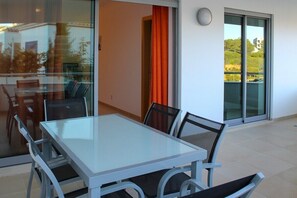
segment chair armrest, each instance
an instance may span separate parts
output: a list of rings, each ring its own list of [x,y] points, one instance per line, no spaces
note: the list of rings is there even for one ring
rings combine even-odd
[[[48,142],[48,140],[46,139],[41,139],[33,141],[36,143],[34,144],[38,144],[36,145]]]
[[[44,139],[38,139],[40,140],[36,140],[33,142],[37,145],[48,142],[48,140]],[[29,146],[29,143],[26,143],[27,146]]]
[[[203,182],[198,181],[194,179],[190,179],[185,181],[184,181],[181,186],[180,193],[180,197],[187,195],[188,190],[189,186],[191,186],[195,187],[195,192],[198,187],[198,190],[204,190],[208,188]]]
[[[223,165],[220,163],[203,163],[202,165],[203,169],[207,169],[212,168],[220,167]]]
[[[182,166],[184,167],[179,167],[173,168],[169,170],[164,174],[160,180],[159,184],[158,185],[157,193],[157,197],[162,197],[164,195],[165,187],[170,178],[179,173],[181,173],[191,171],[191,166]]]
[[[54,158],[53,158],[47,161],[48,165],[51,169],[54,168],[68,164],[70,162],[63,156],[59,156]]]
[[[132,188],[132,189],[136,190],[137,194],[138,192],[139,198],[143,198],[145,197],[143,192],[141,188],[134,183],[129,181],[124,181],[126,182],[121,182],[111,185],[108,186],[101,189],[101,196],[103,196],[107,194],[108,194],[118,191],[123,190],[128,188]]]

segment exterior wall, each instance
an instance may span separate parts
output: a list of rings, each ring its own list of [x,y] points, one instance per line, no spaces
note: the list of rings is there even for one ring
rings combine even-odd
[[[297,97],[297,80],[296,76],[297,72],[296,61],[296,50],[293,50],[297,44],[297,39],[296,35],[297,29],[297,15],[296,11],[297,7],[297,2],[290,0],[279,1],[277,0],[254,0],[250,1],[240,0],[223,0],[219,1],[213,0],[206,1],[200,0],[181,0],[179,12],[180,22],[181,52],[181,109],[185,112],[187,111],[219,121],[223,121],[224,83],[224,8],[230,8],[262,13],[272,14],[273,18],[272,22],[273,28],[272,32],[273,36],[272,41],[272,64],[271,71],[272,75],[271,108],[271,118],[274,119],[297,114],[297,107],[296,103]],[[208,26],[200,26],[196,19],[196,15],[198,8],[207,7],[212,11],[213,17],[212,23]]]
[[[49,32],[49,27],[52,27],[48,25],[44,25],[42,26],[21,31],[22,39],[21,48],[25,49],[25,46],[26,42],[37,41],[38,43],[38,47],[37,51],[38,53],[47,52],[49,45],[48,47],[48,43],[49,39],[52,39],[55,37],[55,31],[53,32]],[[54,41],[52,40],[51,41],[54,43]]]

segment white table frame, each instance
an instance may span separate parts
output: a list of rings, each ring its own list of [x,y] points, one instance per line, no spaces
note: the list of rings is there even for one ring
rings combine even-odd
[[[70,163],[88,187],[88,198],[97,198],[101,196],[101,186],[107,183],[124,180],[133,177],[157,171],[171,168],[192,163],[192,178],[201,181],[202,177],[202,161],[207,157],[206,150],[185,142],[181,140],[158,131],[145,125],[116,114],[111,115],[106,115],[105,118],[120,120],[126,122],[129,126],[138,128],[142,130],[149,131],[156,137],[165,137],[165,139],[174,143],[180,146],[189,148],[192,151],[181,153],[183,154],[177,153],[160,159],[150,160],[135,164],[130,164],[130,165],[96,173],[92,172],[86,163],[79,159],[76,155],[63,141],[62,135],[54,131],[55,130],[52,126],[64,124],[67,122],[76,120],[78,123],[84,119],[94,120],[104,116],[92,116],[85,118],[78,118],[55,121],[48,121],[40,122],[40,127],[43,133],[44,137],[48,138],[50,142],[56,146],[64,154],[70,159]],[[51,146],[48,144],[44,146],[44,152],[49,156]],[[148,144],[145,144],[145,149],[151,149],[147,148]],[[154,145],[149,143],[153,149]],[[136,141],[142,141],[140,139]],[[47,191],[51,191],[48,188]]]

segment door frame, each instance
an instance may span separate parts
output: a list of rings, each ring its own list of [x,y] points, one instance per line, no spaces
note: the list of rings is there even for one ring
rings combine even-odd
[[[264,84],[265,82],[265,107],[266,111],[265,114],[251,117],[246,117],[246,80],[242,81],[243,85],[243,92],[242,113],[242,117],[240,118],[229,120],[224,120],[224,122],[232,126],[247,123],[263,120],[270,119],[271,117],[271,73],[272,63],[271,59],[272,49],[272,15],[268,14],[258,13],[248,11],[238,10],[227,8],[225,8],[224,16],[227,15],[243,17],[245,20],[249,17],[253,18],[264,19],[266,22],[265,28],[264,30],[266,42],[265,43],[265,72],[264,70],[265,79]],[[246,69],[247,69],[246,62],[246,48],[246,43],[242,49],[243,57],[243,68],[242,72],[245,76],[247,72]],[[241,39],[244,41],[246,40],[246,34],[244,33]],[[243,28],[243,33],[245,30],[247,23],[242,24]]]
[[[146,113],[150,105],[149,102],[150,85],[151,65],[151,40],[152,42],[151,36],[152,20],[152,16],[147,16],[142,18],[142,42],[141,40],[142,46],[141,60],[142,64],[141,69],[141,74],[142,78],[141,79],[141,121],[143,121]]]

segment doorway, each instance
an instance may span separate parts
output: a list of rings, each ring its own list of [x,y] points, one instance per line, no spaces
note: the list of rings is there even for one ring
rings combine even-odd
[[[152,18],[151,16],[147,16],[142,19],[142,92],[141,90],[142,95],[141,110],[141,118],[142,122],[148,109],[150,105],[149,102],[150,85],[151,67],[151,47],[152,37],[151,39],[152,31]]]
[[[229,124],[234,125],[267,119],[268,117],[268,91],[269,73],[268,73],[270,65],[269,56],[270,52],[269,47],[269,32],[270,22],[269,18],[249,15],[225,14],[224,37],[224,50],[225,54],[224,75],[224,120]]]
[[[100,1],[99,18],[99,36],[100,40],[99,61],[99,73],[98,77],[99,85],[99,114],[104,114],[109,112],[103,112],[101,106],[109,107],[121,114],[127,115],[133,119],[140,121],[142,120],[150,104],[149,99],[150,84],[149,82],[151,62],[151,44],[152,40],[151,36],[152,28],[152,6],[158,1],[155,1],[151,4],[145,4],[142,2],[136,3],[112,1]],[[170,47],[169,58],[169,87],[168,93],[170,101],[169,105],[175,105],[174,101],[176,92],[175,81],[175,72],[177,65],[177,53],[174,49],[177,37],[176,35],[177,9],[170,6],[169,27],[169,43]]]

